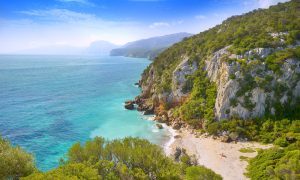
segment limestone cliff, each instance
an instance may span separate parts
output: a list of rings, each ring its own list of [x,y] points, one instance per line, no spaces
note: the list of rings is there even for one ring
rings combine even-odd
[[[271,109],[271,114],[275,115],[275,110],[274,106],[278,100],[283,107],[287,103],[296,103],[296,99],[300,96],[297,90],[292,93],[288,92],[295,88],[299,82],[298,77],[300,73],[300,61],[295,59],[286,59],[280,68],[282,73],[279,76],[272,71],[267,71],[265,63],[259,63],[257,59],[267,57],[271,52],[275,52],[283,48],[271,49],[273,48],[258,48],[248,51],[241,56],[231,54],[227,51],[228,47],[226,47],[214,53],[212,58],[205,61],[206,63],[206,71],[211,81],[217,83],[217,95],[215,107],[215,115],[216,119],[227,119],[230,117],[237,117],[245,119],[261,117],[265,114],[266,108]],[[241,81],[245,81],[245,75],[247,75],[254,80],[257,85],[252,87],[253,88],[240,95],[236,93],[243,88]],[[237,62],[240,60],[245,61],[249,67],[249,72],[243,72],[241,69],[241,63]],[[276,95],[275,96],[276,86],[282,86],[287,88]],[[222,61],[224,57],[235,58],[235,61],[230,63],[225,61]],[[245,104],[245,99],[249,97],[250,107]],[[266,80],[267,77],[272,77],[272,80],[268,82]],[[230,78],[229,75],[233,75],[233,78]],[[256,58],[250,58],[254,56]]]
[[[300,25],[300,1],[292,1],[274,6],[269,9],[254,11],[241,16],[235,16],[228,19],[221,24],[209,30],[186,39],[161,53],[144,72],[140,83],[143,93],[136,99],[146,106],[140,109],[150,109],[159,114],[163,114],[169,118],[186,121],[192,120],[192,122],[204,122],[206,118],[212,114],[214,119],[218,120],[234,118],[249,119],[264,117],[284,118],[293,115],[298,119],[300,103]],[[278,23],[282,23],[284,18],[285,26],[278,27]],[[215,84],[216,92],[210,85]],[[213,111],[206,111],[209,107]],[[212,89],[207,91],[208,86]]]
[[[274,49],[270,48],[256,48],[246,52],[242,55],[231,54],[226,50],[231,46],[228,46],[212,54],[211,58],[205,60],[205,70],[211,82],[217,83],[217,90],[216,101],[214,111],[216,120],[227,119],[231,117],[236,117],[246,119],[261,117],[265,115],[266,111],[270,111],[274,116],[276,112],[275,104],[279,103],[284,107],[287,103],[292,104],[297,103],[297,99],[300,95],[300,82],[299,78],[300,72],[300,63],[299,59],[286,59],[280,68],[282,73],[276,74],[272,71],[267,69],[265,63],[259,63],[257,59],[266,57],[270,54],[283,49],[281,48]],[[142,84],[143,93],[151,94],[153,100],[157,98],[161,101],[172,103],[178,102],[183,98],[188,96],[190,92],[185,92],[183,88],[186,82],[186,76],[194,73],[197,69],[197,63],[193,62],[189,63],[189,56],[181,56],[182,60],[172,73],[172,89],[168,92],[157,93],[157,88],[154,82],[155,76],[152,65],[149,72],[150,75],[143,77]],[[245,76],[255,83],[252,88],[242,92],[246,82]],[[242,70],[242,63],[246,63],[249,69],[249,72]],[[229,63],[225,58],[231,58],[235,60]],[[279,87],[283,87],[283,91],[277,92]],[[273,80],[265,80],[271,77]]]

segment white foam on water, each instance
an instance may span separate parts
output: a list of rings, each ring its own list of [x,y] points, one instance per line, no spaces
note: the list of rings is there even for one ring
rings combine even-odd
[[[172,151],[171,145],[173,144],[175,140],[175,136],[177,135],[176,130],[175,131],[172,127],[165,125],[167,124],[163,124],[163,127],[170,133],[170,137],[169,141],[166,142],[163,146],[163,148],[167,156],[171,155]]]
[[[168,126],[164,123],[158,123],[161,124],[163,127],[167,132],[167,136],[169,137],[169,140],[168,140],[162,144],[161,145],[163,149],[166,154],[167,155],[171,155],[172,151],[171,145],[173,144],[175,140],[175,136],[177,135],[176,130],[175,131],[172,127]],[[155,123],[154,118],[155,120],[155,115],[149,115],[151,116],[147,115],[142,115],[143,117],[143,119],[150,121],[154,121]],[[152,132],[157,133],[160,131],[154,123],[153,127]]]

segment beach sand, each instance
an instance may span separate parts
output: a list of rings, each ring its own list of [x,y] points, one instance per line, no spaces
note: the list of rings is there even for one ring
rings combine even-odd
[[[247,179],[244,174],[248,163],[246,161],[240,160],[240,156],[253,157],[257,156],[257,152],[251,153],[243,153],[239,151],[242,148],[250,148],[255,149],[259,148],[264,149],[269,148],[273,145],[264,145],[254,142],[246,142],[228,143],[224,143],[217,139],[213,139],[212,137],[207,137],[201,136],[197,138],[194,134],[191,134],[189,130],[182,130],[178,131],[172,132],[173,136],[178,135],[181,137],[179,138],[173,138],[171,142],[164,148],[167,155],[174,154],[176,147],[186,148],[188,155],[196,155],[199,164],[211,169],[218,174],[222,176],[224,180],[242,180]]]

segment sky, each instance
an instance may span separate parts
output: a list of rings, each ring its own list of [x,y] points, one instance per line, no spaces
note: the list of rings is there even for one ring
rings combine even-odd
[[[208,29],[220,23],[224,20],[233,15],[239,15],[258,8],[266,8],[279,2],[284,2],[288,0],[25,0],[0,0],[0,53],[13,53],[28,49],[43,47],[61,46],[86,47],[92,42],[100,40],[109,41],[116,44],[124,44],[131,41],[157,36],[181,32],[187,32],[195,34]]]

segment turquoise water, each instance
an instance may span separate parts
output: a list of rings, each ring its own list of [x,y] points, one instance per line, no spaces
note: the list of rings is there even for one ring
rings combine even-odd
[[[142,116],[139,112],[126,110],[122,107],[124,101],[135,97],[141,91],[133,84],[138,81],[143,70],[150,62],[145,59],[138,59],[119,57],[49,56],[6,56],[2,55],[0,58],[0,131],[1,135],[9,139],[13,144],[17,144],[34,154],[38,167],[42,170],[48,170],[57,166],[59,158],[63,157],[71,145],[77,141],[82,142],[96,136],[102,136],[109,139],[120,138],[127,136],[132,136],[145,138],[154,143],[161,144],[168,140],[169,133],[165,130],[158,130],[152,121],[146,121],[147,117]]]

